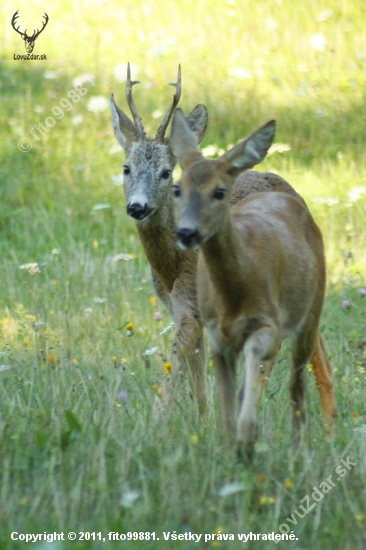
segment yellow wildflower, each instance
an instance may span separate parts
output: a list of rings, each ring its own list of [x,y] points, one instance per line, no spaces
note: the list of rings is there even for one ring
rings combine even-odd
[[[292,489],[294,486],[294,481],[292,479],[288,478],[284,481],[285,488],[286,487],[288,489]]]
[[[275,497],[271,495],[270,496],[262,495],[264,496],[260,497],[259,502],[260,506],[266,505],[267,504],[271,504],[275,503]]]
[[[172,363],[171,362],[168,362],[164,363],[163,369],[165,374],[170,374],[172,366]]]

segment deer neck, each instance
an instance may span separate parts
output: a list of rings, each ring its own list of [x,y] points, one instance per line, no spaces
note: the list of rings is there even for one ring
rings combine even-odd
[[[201,245],[201,249],[205,262],[209,277],[217,293],[223,300],[226,304],[229,310],[236,310],[239,302],[238,297],[245,297],[250,291],[246,282],[245,270],[246,266],[249,262],[246,261],[246,250],[243,244],[241,237],[228,213],[219,231]]]
[[[181,254],[176,244],[175,227],[172,201],[170,196],[166,202],[161,206],[149,217],[146,220],[136,223],[142,245],[143,245],[147,258],[152,268],[160,278],[166,292],[170,293],[179,270],[180,258]]]

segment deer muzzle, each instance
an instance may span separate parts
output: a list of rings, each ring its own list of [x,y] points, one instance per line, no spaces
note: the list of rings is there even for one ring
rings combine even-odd
[[[153,209],[149,207],[146,203],[144,204],[138,203],[140,202],[136,202],[134,203],[128,203],[127,208],[127,214],[136,220],[140,221],[146,218],[150,215],[153,210]]]
[[[202,236],[198,229],[182,228],[177,230],[177,240],[178,244],[182,249],[186,249],[190,250],[198,247],[202,241]]]

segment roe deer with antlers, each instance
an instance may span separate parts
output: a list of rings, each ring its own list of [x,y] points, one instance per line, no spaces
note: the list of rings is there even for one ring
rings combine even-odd
[[[256,437],[256,398],[260,366],[265,361],[274,362],[283,338],[292,338],[292,372],[290,388],[294,434],[296,440],[301,423],[305,421],[304,394],[304,369],[319,339],[319,321],[325,292],[325,264],[322,236],[303,200],[284,193],[262,193],[252,194],[230,208],[230,195],[238,174],[258,164],[266,155],[275,134],[275,122],[271,121],[216,160],[205,160],[197,148],[195,136],[190,130],[181,110],[177,109],[174,116],[170,138],[170,146],[183,171],[180,181],[173,188],[178,245],[184,250],[189,251],[200,248],[197,271],[197,291],[200,315],[208,332],[218,379],[223,425],[228,434],[237,439],[239,452],[252,456]],[[238,420],[235,413],[235,394],[236,364],[241,351],[244,356],[245,368]],[[329,380],[327,407],[324,412],[326,421],[330,421],[335,412],[332,384]],[[329,379],[327,364],[322,363],[323,377]]]
[[[197,400],[200,413],[206,409],[205,366],[203,340],[203,326],[199,315],[196,292],[196,273],[197,251],[182,251],[177,245],[174,221],[171,188],[173,182],[172,175],[176,160],[169,147],[169,142],[165,135],[168,124],[181,95],[181,74],[179,68],[174,99],[154,139],[147,137],[132,96],[132,86],[137,83],[131,80],[129,64],[127,70],[126,91],[127,101],[133,117],[133,121],[117,106],[112,95],[111,100],[111,110],[114,131],[116,138],[124,150],[126,157],[124,167],[124,189],[127,200],[127,213],[135,220],[140,239],[151,267],[154,286],[158,296],[164,302],[173,318],[175,325],[175,332],[169,361],[172,361],[171,380],[165,380],[162,390],[164,402],[168,405],[172,400],[183,374],[188,370],[192,394]],[[233,203],[252,193],[261,192],[285,192],[302,199],[286,181],[274,174],[248,171],[240,176],[233,190],[231,199]],[[323,344],[320,337],[311,359],[318,386],[322,394],[323,404],[329,397],[328,387],[331,382],[331,368],[327,360]],[[194,133],[198,143],[203,139],[207,123],[207,111],[203,105],[198,105],[186,118],[190,128]],[[322,366],[324,361],[329,366],[326,377]],[[265,374],[270,374],[271,364],[266,365]]]
[[[151,268],[154,286],[158,296],[166,306],[173,318],[175,331],[169,360],[172,364],[170,380],[165,380],[162,390],[163,400],[169,407],[181,379],[188,367],[191,390],[198,403],[200,414],[206,410],[206,395],[204,361],[203,327],[198,313],[195,286],[196,252],[187,253],[178,248],[175,241],[175,231],[171,193],[172,175],[176,162],[169,148],[165,133],[171,117],[181,96],[181,71],[179,66],[177,83],[171,84],[177,88],[172,102],[154,139],[147,137],[132,96],[132,88],[137,82],[131,80],[130,67],[128,63],[126,86],[127,101],[133,117],[133,123],[116,104],[112,94],[111,101],[111,108],[113,127],[116,138],[124,150],[126,157],[123,169],[124,179],[124,189],[127,201],[127,214],[135,219],[138,232]],[[203,139],[207,124],[207,111],[203,105],[197,105],[187,117],[187,123],[195,135],[198,143]]]

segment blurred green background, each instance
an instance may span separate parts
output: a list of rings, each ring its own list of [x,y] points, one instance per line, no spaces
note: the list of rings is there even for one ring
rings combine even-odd
[[[187,111],[197,103],[205,103],[209,109],[210,123],[204,144],[225,148],[272,117],[278,120],[277,142],[288,145],[288,149],[269,158],[261,169],[275,170],[289,180],[309,201],[325,233],[330,274],[340,275],[344,267],[343,256],[351,251],[357,262],[365,263],[365,243],[361,221],[365,205],[364,170],[364,104],[366,49],[365,8],[362,2],[291,2],[283,0],[263,2],[239,1],[158,2],[111,2],[77,3],[5,2],[1,7],[1,43],[2,57],[1,86],[2,101],[1,128],[4,134],[2,172],[5,179],[11,165],[13,169],[33,166],[32,175],[50,162],[47,187],[28,180],[16,192],[26,202],[34,194],[45,203],[60,205],[60,197],[70,185],[73,194],[82,193],[85,201],[85,179],[91,196],[98,189],[102,197],[111,193],[110,176],[120,170],[121,156],[110,152],[116,149],[110,126],[107,102],[90,104],[94,96],[107,99],[113,91],[120,105],[125,108],[124,83],[127,61],[131,61],[133,78],[141,80],[140,90],[134,90],[139,109],[148,132],[154,132],[170,102],[172,89],[166,85],[176,78],[177,65],[181,62],[183,73],[183,95],[180,106]],[[21,137],[28,137],[32,127],[52,115],[51,111],[73,86],[75,79],[86,72],[94,79],[86,94],[54,127],[41,142],[35,142],[30,153],[20,155],[15,146]],[[15,9],[19,9],[21,30],[39,28],[45,11],[51,20],[36,42],[34,53],[47,54],[47,61],[14,61],[13,54],[25,54],[24,42],[9,24]],[[2,185],[2,191],[15,199],[14,190]]]

